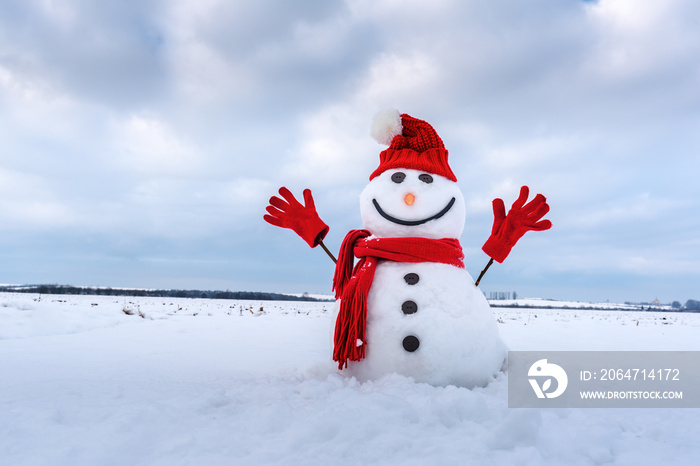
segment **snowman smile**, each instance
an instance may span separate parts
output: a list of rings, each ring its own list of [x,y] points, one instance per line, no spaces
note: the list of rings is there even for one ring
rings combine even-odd
[[[415,226],[423,224],[429,221],[437,219],[445,215],[452,207],[456,201],[455,197],[453,197],[448,203],[441,211],[434,215],[430,217],[419,220],[405,220],[394,217],[385,212],[380,206],[376,199],[373,199],[372,201],[377,212],[384,218],[389,221],[400,225],[411,226]]]

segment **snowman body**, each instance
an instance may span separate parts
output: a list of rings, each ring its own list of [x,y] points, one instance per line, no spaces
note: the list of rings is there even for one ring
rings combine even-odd
[[[380,259],[367,297],[366,346],[364,360],[348,362],[347,373],[361,380],[375,379],[389,373],[398,373],[432,385],[484,386],[501,370],[506,356],[506,349],[500,338],[491,308],[482,293],[475,287],[473,279],[465,269],[448,264],[431,262],[401,263]],[[465,202],[456,183],[442,176],[411,169],[398,168],[385,171],[371,180],[360,196],[361,213],[364,226],[377,238],[416,237],[436,239],[449,238],[458,239],[462,232],[465,219]]]

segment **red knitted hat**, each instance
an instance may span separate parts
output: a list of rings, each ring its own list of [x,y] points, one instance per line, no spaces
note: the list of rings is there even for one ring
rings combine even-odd
[[[419,170],[442,176],[456,182],[457,180],[448,163],[448,152],[445,148],[443,142],[431,125],[424,121],[416,119],[406,114],[400,114],[395,110],[382,111],[376,115],[372,126],[371,135],[380,143],[390,146],[380,153],[380,166],[370,175],[370,180],[389,169],[402,168]]]

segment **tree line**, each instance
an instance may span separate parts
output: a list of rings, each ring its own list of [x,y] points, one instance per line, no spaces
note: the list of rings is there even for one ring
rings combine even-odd
[[[132,289],[89,287],[62,285],[27,285],[13,286],[0,286],[0,292],[9,292],[43,294],[83,295],[152,297],[222,299],[278,301],[328,301],[324,299],[313,298],[306,293],[300,296],[266,292],[203,290],[186,290],[174,289],[170,290],[156,289]]]
[[[681,310],[683,309],[689,311],[700,311],[700,301],[691,299],[689,299],[688,301],[687,299],[685,306],[681,306],[679,301],[674,301],[672,304],[672,308]]]

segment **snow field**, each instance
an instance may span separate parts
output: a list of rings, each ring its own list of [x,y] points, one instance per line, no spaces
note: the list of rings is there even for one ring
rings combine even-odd
[[[334,303],[297,303],[77,296],[49,296],[0,294],[0,465],[122,465],[399,464],[403,465],[610,464],[696,464],[699,453],[696,436],[700,410],[686,409],[557,409],[507,409],[507,375],[502,375],[484,388],[435,387],[393,374],[365,384],[339,374],[330,359],[329,332]],[[503,339],[512,350],[698,350],[699,314],[651,313],[537,309],[493,309]]]

